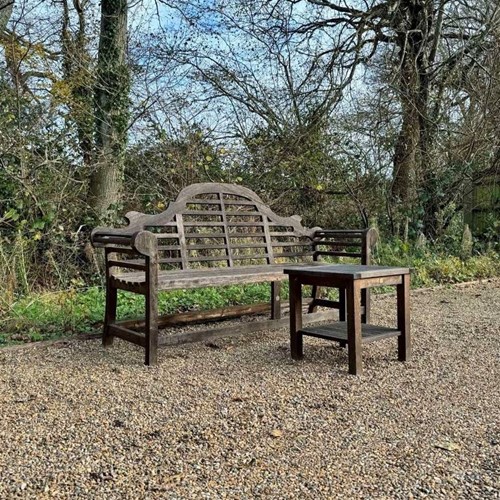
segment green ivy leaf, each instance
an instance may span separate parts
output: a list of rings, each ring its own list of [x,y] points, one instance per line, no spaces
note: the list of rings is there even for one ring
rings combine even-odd
[[[9,220],[16,221],[18,220],[20,215],[19,214],[14,208],[12,208],[6,212],[3,217],[4,220]]]

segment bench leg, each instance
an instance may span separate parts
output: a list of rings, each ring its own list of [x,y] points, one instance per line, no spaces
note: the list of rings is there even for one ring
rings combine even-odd
[[[117,289],[108,285],[106,290],[105,309],[105,314],[103,330],[102,342],[104,346],[108,346],[112,345],[114,337],[109,333],[110,324],[116,320],[117,298]]]
[[[398,357],[399,361],[409,361],[411,354],[410,321],[409,293],[410,285],[410,274],[402,275],[402,283],[397,286],[397,327],[401,333],[398,338]]]
[[[361,296],[360,291],[360,286],[358,280],[354,280],[349,285],[347,289],[347,325],[348,347],[349,369],[349,374],[358,375],[362,373],[361,343],[362,339],[361,326],[360,303]]]
[[[146,302],[145,335],[146,343],[145,347],[146,351],[145,358],[145,364],[149,366],[157,363],[158,333],[158,299],[156,290],[149,290],[146,296]]]
[[[303,358],[303,335],[297,332],[302,329],[302,308],[301,283],[295,278],[291,278],[290,283],[290,336],[291,354],[292,358],[298,360]]]
[[[271,319],[281,319],[282,314],[281,307],[281,298],[280,294],[281,288],[281,281],[275,281],[271,283]]]

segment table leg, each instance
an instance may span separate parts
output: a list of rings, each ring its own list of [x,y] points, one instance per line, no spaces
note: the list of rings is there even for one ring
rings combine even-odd
[[[366,323],[365,324],[370,322],[370,310],[371,302],[370,293],[370,289],[365,288],[361,290],[361,303],[363,307],[364,305],[364,312],[362,315],[362,320],[361,318],[362,323]]]
[[[346,321],[346,289],[344,288],[340,288],[338,289],[339,297],[339,321]],[[340,347],[345,348],[348,342],[342,341],[339,342]]]
[[[302,329],[302,295],[301,282],[296,278],[291,278],[289,283],[290,287],[290,291],[289,295],[290,299],[290,335],[291,355],[293,359],[302,359],[303,355],[303,335],[297,332]]]
[[[343,287],[338,289],[339,297],[339,320],[341,321],[345,321],[346,319],[346,291]]]
[[[409,361],[411,354],[410,320],[409,292],[410,288],[410,274],[406,274],[402,276],[402,283],[397,286],[397,327],[401,333],[398,339],[398,359],[401,361]]]
[[[360,299],[361,299],[360,284],[358,280],[354,280],[347,286],[347,324],[348,346],[349,370],[349,374],[357,375],[362,373],[361,344],[362,337],[361,330]]]

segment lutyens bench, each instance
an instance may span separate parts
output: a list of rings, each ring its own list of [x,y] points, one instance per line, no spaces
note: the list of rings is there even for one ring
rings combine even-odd
[[[164,212],[154,215],[132,212],[127,213],[128,226],[123,228],[96,228],[91,235],[92,245],[105,249],[106,303],[103,333],[103,345],[110,345],[115,336],[145,347],[145,361],[147,365],[156,363],[159,340],[159,326],[233,316],[243,313],[267,310],[261,306],[237,306],[214,311],[194,312],[158,317],[158,291],[263,282],[271,282],[270,320],[242,323],[241,328],[227,327],[171,335],[162,339],[162,344],[172,344],[241,332],[285,326],[288,320],[281,318],[280,283],[288,277],[282,272],[286,264],[310,264],[324,256],[340,256],[355,257],[362,265],[370,262],[370,249],[376,238],[375,230],[325,230],[318,228],[309,229],[302,226],[300,216],[282,217],[274,213],[253,191],[238,185],[215,183],[201,183],[186,187]],[[117,290],[124,290],[144,295],[146,300],[145,319],[116,321]],[[319,305],[345,310],[345,294],[341,292],[339,301],[321,299],[318,288],[313,288],[312,298],[308,306],[309,313],[304,320],[308,323],[324,320],[327,314],[315,312]],[[366,292],[362,299],[365,321],[369,315],[369,299]]]

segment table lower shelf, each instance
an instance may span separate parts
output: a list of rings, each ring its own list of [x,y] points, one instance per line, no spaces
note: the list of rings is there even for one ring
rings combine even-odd
[[[330,340],[347,342],[348,338],[347,333],[347,322],[343,321],[340,321],[326,325],[306,327],[298,331],[299,334],[325,339]],[[362,343],[368,343],[387,338],[399,336],[401,334],[400,330],[393,328],[368,324],[362,324]]]

